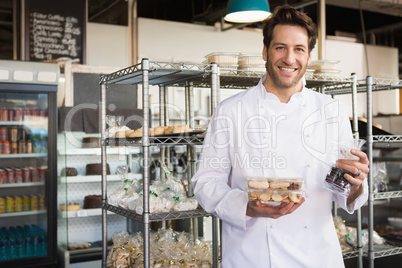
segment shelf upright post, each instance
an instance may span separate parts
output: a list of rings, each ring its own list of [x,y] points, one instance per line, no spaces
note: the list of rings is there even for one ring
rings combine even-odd
[[[100,104],[100,108],[101,136],[101,163],[102,169],[101,174],[102,174],[101,178],[102,190],[102,204],[106,204],[107,190],[107,172],[106,168],[107,162],[106,157],[106,146],[105,142],[106,136],[106,94],[107,84],[101,84],[101,91],[100,93],[101,97]],[[102,205],[102,267],[105,268],[107,267],[107,211]]]
[[[166,108],[167,99],[165,99],[166,95],[165,96],[166,87],[163,85],[159,85],[159,125],[162,126],[167,126],[166,119],[166,114],[165,106]],[[166,164],[167,167],[170,167],[167,163],[166,153],[169,152],[168,148],[165,146],[161,146],[160,149],[160,162]],[[162,182],[165,183],[167,178],[166,173],[162,170],[164,169],[160,168],[160,177]],[[166,221],[162,221],[161,225],[163,225],[161,227],[166,229]]]
[[[373,189],[373,181],[371,169],[368,175],[368,185],[369,189],[368,204],[368,227],[369,237],[368,252],[369,268],[374,268],[374,246],[373,239],[374,219],[373,214],[374,216],[373,205],[374,198]],[[372,123],[372,86],[373,84],[371,75],[366,77],[367,91],[367,154],[370,166],[372,165],[373,157],[372,152],[373,146]]]
[[[166,89],[164,85],[159,85],[159,120],[160,126],[167,126],[166,121],[165,114],[166,110],[165,109],[167,101],[166,102],[165,95],[165,91]],[[168,166],[166,162],[166,146],[161,146],[160,151],[160,161]],[[160,175],[162,183],[166,181],[166,175],[161,168],[161,170]]]
[[[357,116],[357,78],[356,73],[351,73],[352,79],[352,130],[354,139],[359,139],[358,123]],[[363,266],[363,250],[362,239],[361,232],[362,234],[361,217],[361,208],[359,208],[356,212],[357,234],[357,247],[359,251],[359,254],[357,260],[357,266],[358,268],[362,268]]]
[[[194,127],[194,101],[193,82],[189,81],[191,82],[186,82],[185,91],[186,116],[186,122],[192,130]],[[196,171],[195,164],[196,155],[195,151],[195,147],[191,145],[186,145],[187,152],[187,156],[188,160],[187,167],[187,175],[188,195],[189,197],[193,196],[193,190],[191,186],[191,180]],[[194,242],[198,237],[198,218],[191,218],[190,221],[190,233]]]
[[[212,62],[211,66],[212,70],[211,77],[211,116],[212,116],[215,110],[218,103],[217,98],[217,92],[219,88],[219,69],[217,64]],[[218,262],[219,249],[218,242],[219,244],[218,239],[219,225],[220,225],[219,220],[216,216],[212,216],[212,240],[216,242],[214,243],[213,244],[213,267],[219,267]]]
[[[352,121],[352,129],[353,135],[355,139],[359,139],[358,123],[357,112],[357,78],[356,73],[353,73],[351,74],[352,78]]]
[[[217,94],[219,86],[219,69],[217,64],[216,63],[212,63],[211,66],[212,70],[211,77],[211,117],[214,112],[216,107],[217,107],[218,102],[217,98]]]
[[[169,101],[168,89],[166,86],[164,89],[164,107],[163,105],[164,113],[164,124],[165,126],[169,126],[169,108],[168,99]],[[166,147],[165,153],[165,157],[167,165],[167,167],[170,169],[168,170],[173,170],[173,168],[170,159],[170,152],[169,148],[171,147]]]
[[[151,162],[150,159],[150,152],[149,129],[149,120],[150,116],[149,111],[149,60],[145,57],[142,61],[141,65],[143,80],[142,78],[143,94],[143,113],[144,121],[142,142],[143,150],[143,239],[144,261],[144,268],[150,268],[150,211],[149,201],[150,167]]]
[[[193,88],[193,82],[186,82],[185,92],[186,112],[186,122],[192,130],[193,128],[194,130],[194,102],[193,95],[194,97]],[[191,145],[187,145],[187,155],[188,159],[187,172],[188,185],[190,186],[191,184],[191,179],[195,172],[195,168],[194,166],[196,157],[195,153],[194,146]],[[188,195],[190,198],[193,194],[192,187],[188,187]]]

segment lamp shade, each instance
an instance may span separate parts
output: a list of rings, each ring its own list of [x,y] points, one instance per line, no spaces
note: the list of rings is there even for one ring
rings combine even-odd
[[[248,23],[261,21],[267,18],[271,14],[268,2],[267,0],[229,0],[227,10],[227,14],[224,18],[226,21],[238,23]]]

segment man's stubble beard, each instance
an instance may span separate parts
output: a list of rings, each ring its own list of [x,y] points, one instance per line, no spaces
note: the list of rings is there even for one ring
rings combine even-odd
[[[290,85],[282,82],[277,74],[274,70],[274,68],[272,62],[269,60],[267,60],[265,64],[267,75],[270,76],[270,77],[272,81],[278,88],[285,89],[290,88],[296,85],[302,78],[305,73],[307,66],[303,66],[301,70],[291,83]]]

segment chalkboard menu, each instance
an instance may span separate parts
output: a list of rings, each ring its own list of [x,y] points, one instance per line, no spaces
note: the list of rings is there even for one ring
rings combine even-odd
[[[25,0],[25,38],[26,42],[25,51],[26,59],[33,61],[54,61],[61,58],[68,58],[79,61],[79,63],[85,64],[86,9],[86,0],[71,0],[65,1],[43,0]]]

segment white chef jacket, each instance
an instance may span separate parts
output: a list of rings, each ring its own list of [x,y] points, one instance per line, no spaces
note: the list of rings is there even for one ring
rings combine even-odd
[[[334,225],[331,211],[333,200],[350,213],[364,204],[368,198],[367,180],[364,180],[364,191],[353,203],[347,206],[347,197],[333,193],[322,186],[330,167],[338,158],[338,142],[353,138],[349,120],[337,101],[328,96],[303,87],[302,91],[294,94],[288,103],[281,103],[275,95],[267,92],[263,86],[264,76],[256,86],[241,92],[221,102],[211,119],[197,166],[197,171],[192,180],[195,197],[202,207],[222,220],[222,268],[269,267],[278,267],[293,268],[300,267],[317,268],[344,267],[341,250]],[[247,177],[300,178],[304,180],[303,189],[306,194],[306,201],[293,213],[276,219],[245,216],[248,201],[247,186]]]

